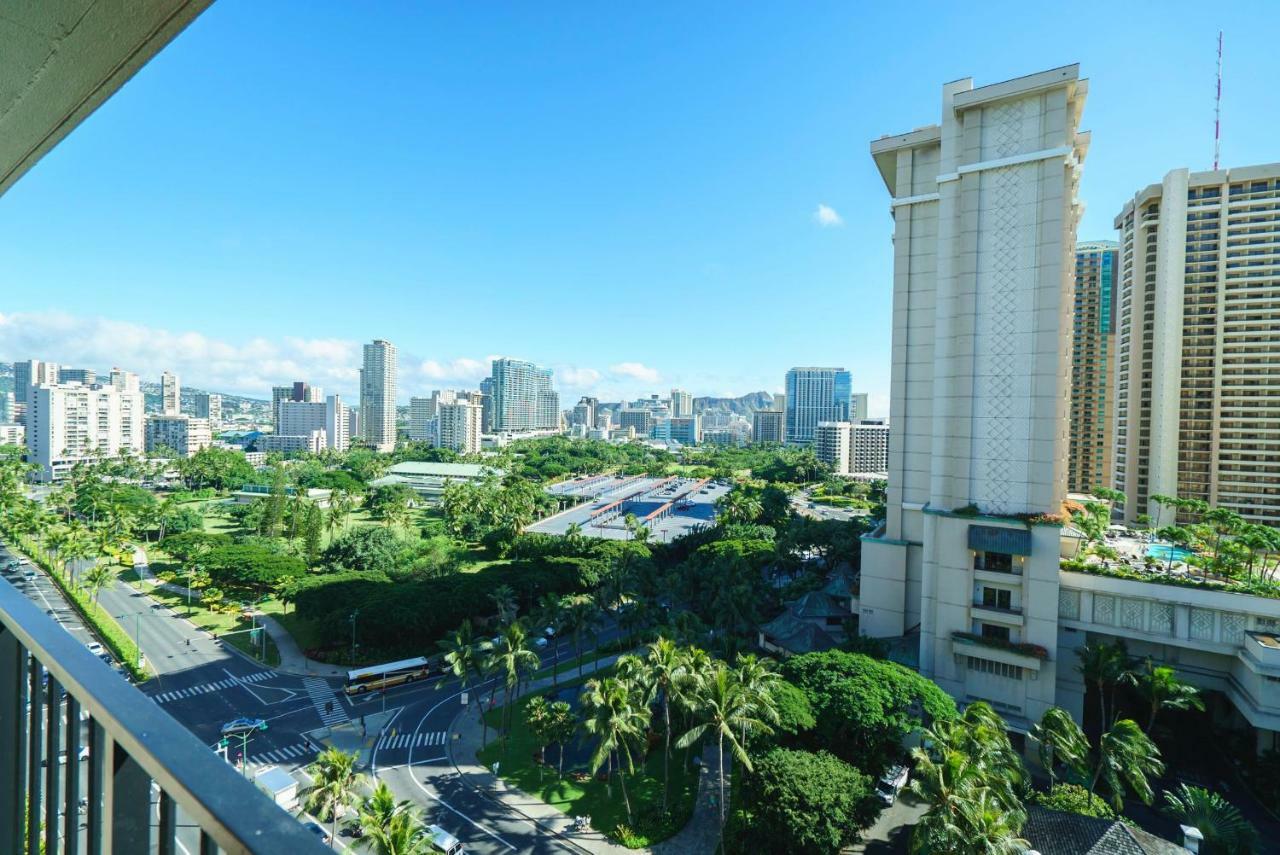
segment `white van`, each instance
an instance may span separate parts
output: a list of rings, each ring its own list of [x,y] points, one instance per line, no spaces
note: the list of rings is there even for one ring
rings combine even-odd
[[[438,826],[430,824],[427,828],[427,832],[433,845],[446,855],[460,855],[464,850],[462,843],[455,837]]]

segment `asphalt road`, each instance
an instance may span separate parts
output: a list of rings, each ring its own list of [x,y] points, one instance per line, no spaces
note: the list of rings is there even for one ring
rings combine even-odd
[[[327,725],[337,725],[386,708],[391,718],[371,758],[377,777],[388,782],[399,796],[421,805],[428,820],[459,836],[471,853],[582,852],[461,783],[445,752],[450,724],[461,708],[461,683],[441,677],[353,700],[343,693],[341,679],[299,676],[270,670],[210,638],[172,610],[120,581],[100,593],[100,602],[131,636],[136,636],[153,677],[137,687],[215,751],[223,723],[241,716],[264,719],[269,726],[244,740],[233,738],[227,755],[235,763],[247,752],[250,772],[268,765],[280,766],[301,781],[317,750],[305,734]],[[27,581],[20,573],[5,576],[85,644],[95,640],[49,578],[33,566],[36,577]],[[198,851],[197,829],[180,816],[179,851]],[[558,641],[560,662],[575,655],[569,640]],[[555,660],[551,646],[539,651],[546,666]],[[616,627],[603,631],[601,642],[617,637]],[[487,698],[488,683],[471,689]],[[350,839],[339,836],[335,848],[342,848]],[[10,560],[1,548],[2,563]]]

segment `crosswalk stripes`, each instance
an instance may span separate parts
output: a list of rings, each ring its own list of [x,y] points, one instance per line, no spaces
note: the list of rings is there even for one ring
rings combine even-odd
[[[318,715],[326,726],[332,726],[348,722],[349,718],[344,707],[338,700],[331,687],[325,680],[315,677],[306,677],[302,681]],[[330,711],[326,712],[326,704],[331,704]]]
[[[448,732],[430,732],[428,733],[385,735],[380,738],[377,746],[379,750],[405,749],[411,747],[441,746],[445,744]]]
[[[315,753],[314,748],[305,743],[298,743],[281,748],[258,752],[252,756],[252,759],[259,762],[266,761],[277,763],[309,757]]]
[[[242,682],[256,683],[269,678],[274,675],[269,671],[260,671],[247,675],[224,679],[191,687],[165,692],[152,696],[153,700],[158,703],[165,703],[215,691],[220,691],[230,689]]]

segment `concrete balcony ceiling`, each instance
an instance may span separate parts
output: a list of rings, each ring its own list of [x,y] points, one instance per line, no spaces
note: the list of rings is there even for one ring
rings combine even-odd
[[[17,0],[0,4],[0,196],[30,168],[107,99],[213,2],[209,0]]]

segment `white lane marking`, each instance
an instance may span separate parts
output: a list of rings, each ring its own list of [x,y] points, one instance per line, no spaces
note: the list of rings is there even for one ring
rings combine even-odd
[[[253,696],[257,700],[264,705],[268,705],[266,701],[244,683],[238,680],[234,674],[227,669],[223,668],[224,672],[236,683],[247,692]]]

